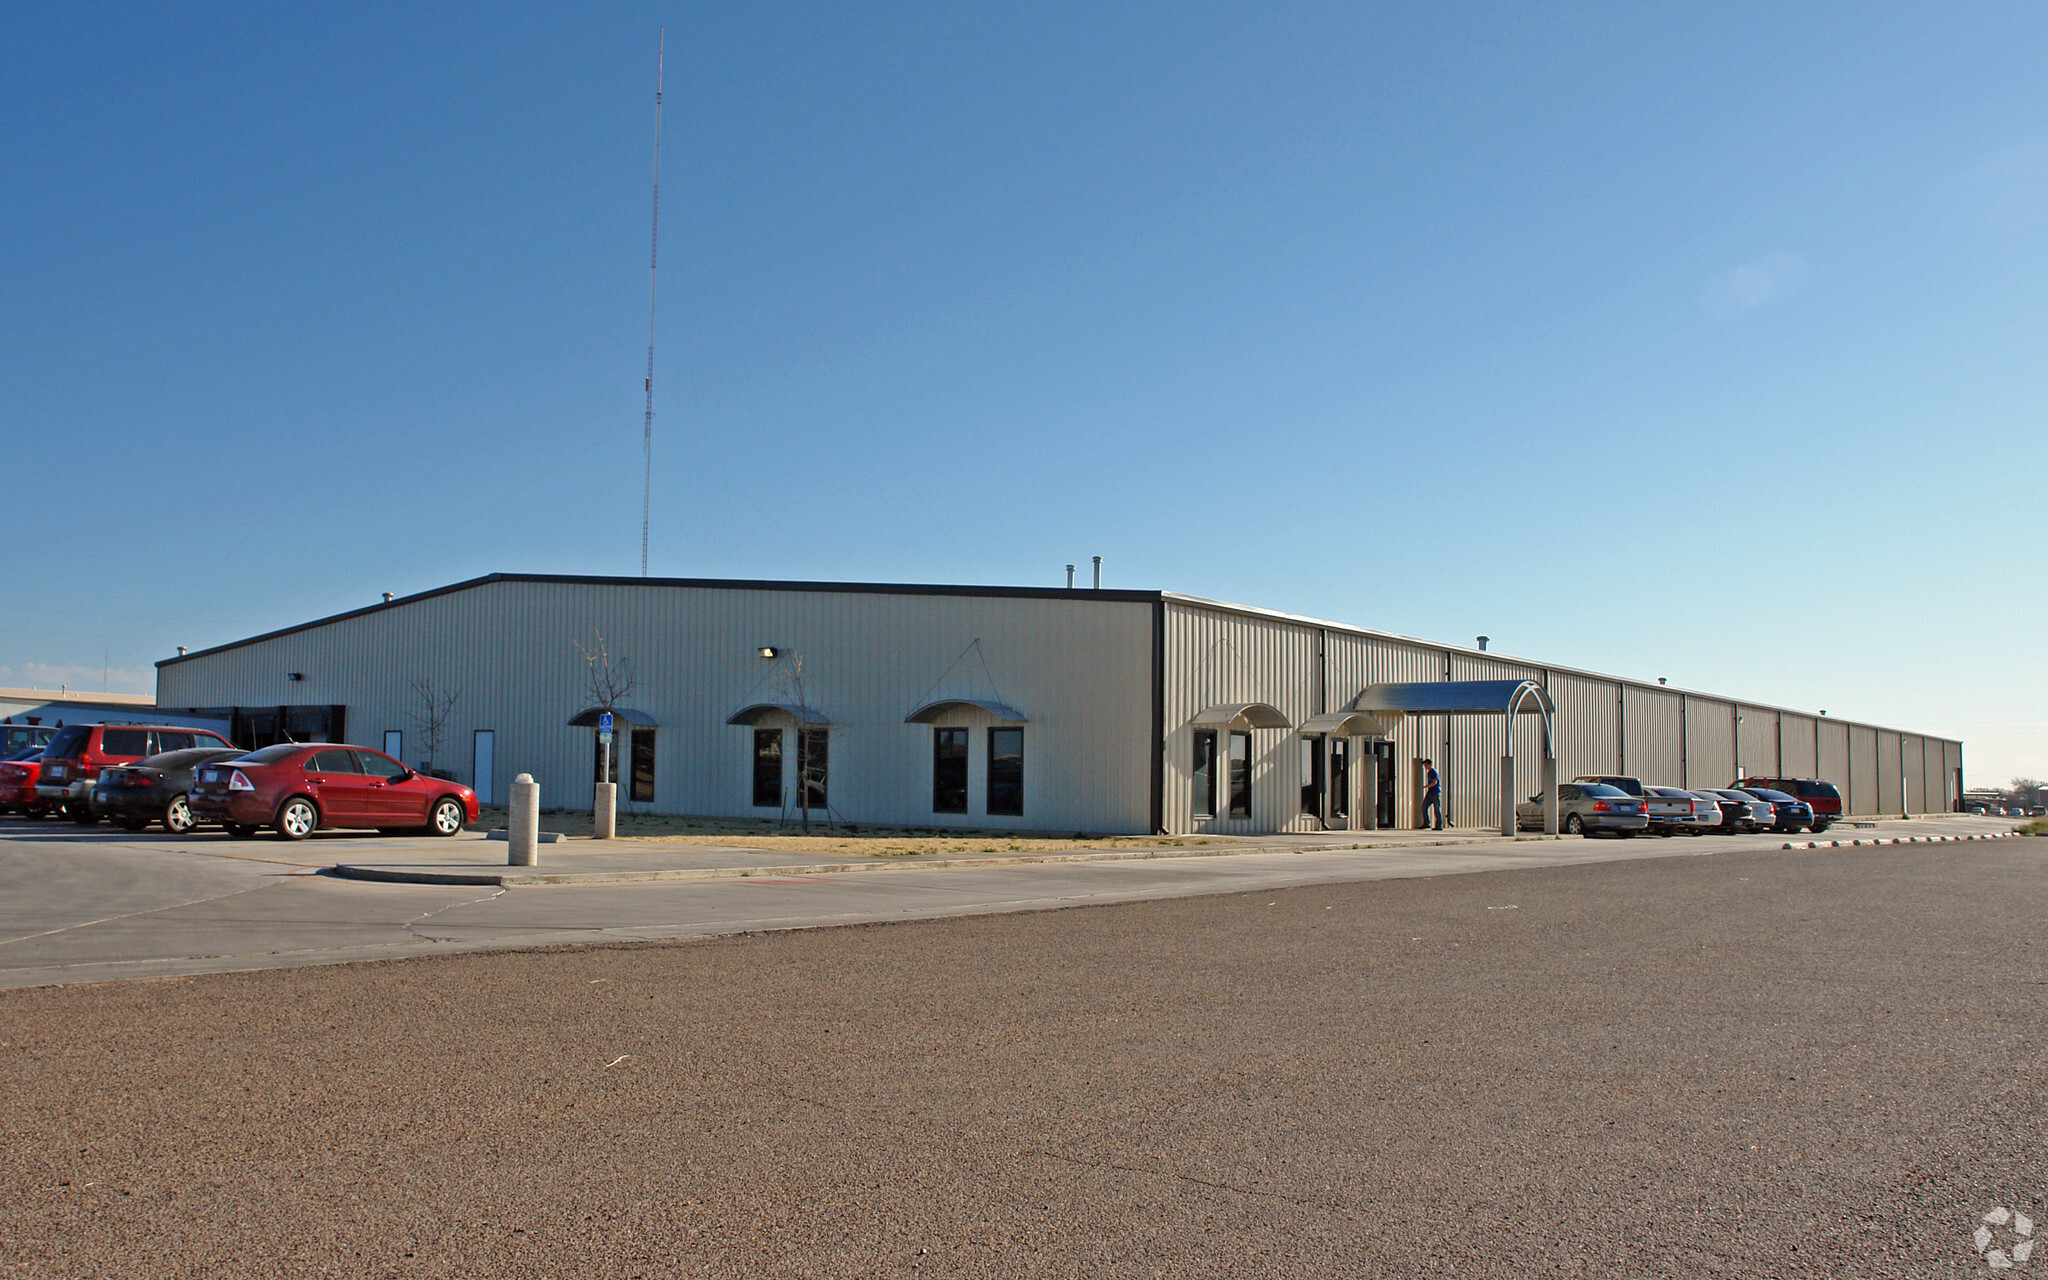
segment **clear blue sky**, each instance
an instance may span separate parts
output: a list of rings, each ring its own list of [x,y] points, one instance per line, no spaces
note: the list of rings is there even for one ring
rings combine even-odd
[[[636,573],[655,29],[669,33],[652,556],[655,574],[1045,584],[1101,553],[1110,585],[1173,588],[1501,651],[1964,737],[1974,782],[2048,773],[2041,508],[2048,399],[2048,9],[2037,3],[1601,5],[1084,3],[202,6],[12,5],[0,37],[0,431],[12,520],[0,608],[0,683],[151,690],[155,658],[489,571]]]

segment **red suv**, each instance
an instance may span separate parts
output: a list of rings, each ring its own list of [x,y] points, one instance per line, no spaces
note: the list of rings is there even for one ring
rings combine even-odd
[[[1768,789],[1783,792],[1807,803],[1813,811],[1812,833],[1820,833],[1843,817],[1843,802],[1839,790],[1829,782],[1813,779],[1752,777],[1739,780],[1732,785],[1736,789]]]
[[[321,827],[374,828],[388,832],[417,831],[451,837],[478,817],[478,800],[473,790],[456,783],[418,773],[379,751],[352,745],[286,743],[263,748],[238,758],[200,766],[188,795],[190,807],[197,820],[220,822],[234,837],[243,838],[268,825],[289,841],[303,839]]]
[[[97,822],[90,795],[103,767],[126,764],[169,751],[205,747],[233,748],[233,744],[209,730],[178,726],[77,724],[60,729],[44,749],[34,790],[38,801],[59,808],[81,826]]]

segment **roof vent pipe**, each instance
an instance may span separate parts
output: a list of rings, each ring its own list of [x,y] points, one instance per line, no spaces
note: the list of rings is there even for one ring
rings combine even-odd
[[[177,652],[179,656],[184,656],[187,652],[187,647],[182,645],[177,646]]]
[[[1077,565],[1072,564],[1065,565],[1066,573],[1066,587],[1071,590],[1074,586],[1074,577]]]
[[[1485,653],[1490,638],[1484,635],[1476,636],[1478,650]]]
[[[391,603],[394,598],[394,594],[387,591],[382,593],[382,598],[384,603]]]
[[[1099,556],[1093,556],[1093,588],[1099,590],[1101,586],[1101,573],[1103,557]]]
[[[1659,677],[1658,682],[1660,686],[1668,685],[1668,679],[1664,677]]]

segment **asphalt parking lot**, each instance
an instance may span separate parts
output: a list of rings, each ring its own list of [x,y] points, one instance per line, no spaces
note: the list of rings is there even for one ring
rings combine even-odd
[[[13,1276],[400,1276],[1989,1275],[1971,1234],[1995,1205],[2048,1222],[2048,1087],[2039,920],[2048,899],[2048,841],[2005,842],[1788,852],[1770,849],[1299,887],[626,946],[487,952],[0,992],[0,1261]]]

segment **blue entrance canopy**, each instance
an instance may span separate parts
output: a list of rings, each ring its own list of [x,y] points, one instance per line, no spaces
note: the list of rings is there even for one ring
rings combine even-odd
[[[1479,680],[1376,684],[1366,688],[1353,703],[1353,710],[1412,714],[1551,713],[1554,708],[1545,690],[1533,680]]]

